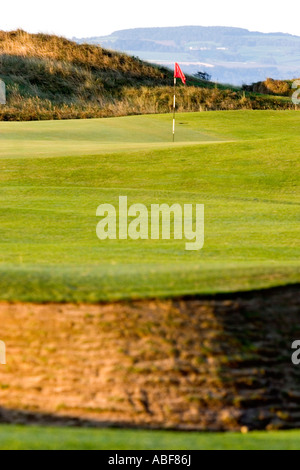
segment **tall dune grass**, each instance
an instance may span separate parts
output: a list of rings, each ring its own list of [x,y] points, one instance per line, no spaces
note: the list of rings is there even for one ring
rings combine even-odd
[[[172,85],[173,79],[171,70],[149,64],[124,54],[106,50],[100,47],[86,44],[80,45],[61,37],[42,34],[31,35],[21,30],[9,32],[0,31],[0,78],[7,84],[7,106],[0,107],[0,120],[32,120],[84,118],[118,116],[134,114],[165,113],[172,111],[173,90]],[[236,109],[289,109],[294,107],[288,97],[262,96],[229,87],[222,86],[188,77],[189,87],[177,86],[177,106],[179,111],[229,110]]]

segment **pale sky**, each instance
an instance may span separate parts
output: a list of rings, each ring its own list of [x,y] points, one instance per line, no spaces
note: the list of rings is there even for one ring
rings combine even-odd
[[[299,8],[299,0],[290,0],[285,4],[277,3],[273,0],[251,0],[246,2],[239,0],[220,0],[205,2],[198,0],[173,0],[79,0],[51,0],[46,2],[42,0],[4,0],[0,8],[0,30],[9,30],[21,28],[29,32],[40,32],[53,33],[69,37],[83,37],[107,35],[116,30],[140,27],[178,26],[192,25],[211,26],[232,26],[246,28],[253,31],[272,32],[282,32],[300,35]]]

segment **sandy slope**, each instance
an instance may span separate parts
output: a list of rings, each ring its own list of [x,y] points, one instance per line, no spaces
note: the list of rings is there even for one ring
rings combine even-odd
[[[70,424],[82,422],[98,425],[116,425],[194,429],[239,429],[242,425],[253,429],[300,427],[300,368],[291,364],[291,342],[300,338],[300,306],[299,285],[272,290],[212,298],[141,301],[96,305],[48,304],[46,305],[0,303],[0,338],[7,343],[7,366],[0,366],[0,420],[18,422],[39,421],[50,422],[67,419]]]

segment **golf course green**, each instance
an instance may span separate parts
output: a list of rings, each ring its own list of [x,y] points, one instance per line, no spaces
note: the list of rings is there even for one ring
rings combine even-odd
[[[254,289],[299,282],[299,158],[300,148],[299,135],[300,113],[295,111],[228,111],[184,114],[177,115],[176,142],[172,143],[170,115],[153,115],[93,120],[26,122],[0,122],[0,222],[0,299],[12,301],[98,302],[121,299],[219,293]],[[119,196],[127,196],[129,205],[141,202],[148,207],[152,204],[196,203],[205,205],[205,242],[202,251],[185,251],[185,240],[99,240],[96,235],[96,211],[99,204],[109,203],[118,206]]]

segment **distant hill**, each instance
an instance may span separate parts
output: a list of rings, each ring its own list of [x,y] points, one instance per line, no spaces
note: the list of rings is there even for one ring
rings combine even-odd
[[[138,114],[172,112],[173,103],[173,72],[161,66],[153,66],[138,59],[125,54],[111,51],[95,45],[85,44],[78,44],[65,38],[42,34],[30,34],[20,30],[9,32],[0,32],[0,79],[6,84],[7,94],[7,105],[0,105],[0,120],[74,119]],[[191,111],[225,109],[269,109],[288,108],[292,105],[289,96],[261,96],[249,90],[241,90],[228,86],[217,86],[213,83],[188,76],[188,86],[183,87],[179,82],[177,96],[177,110],[182,111]]]
[[[139,57],[144,60],[163,65],[170,66],[176,61],[181,63],[185,72],[192,74],[200,70],[205,71],[212,75],[212,79],[216,81],[238,85],[245,83],[249,84],[253,82],[262,81],[269,77],[276,79],[291,79],[300,76],[300,37],[282,33],[270,33],[252,32],[242,28],[220,27],[187,26],[188,27],[144,28],[117,31],[109,36],[74,39],[79,42],[86,42],[100,45],[107,48],[122,51]]]

